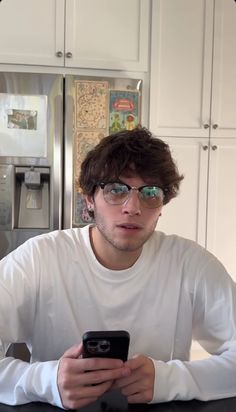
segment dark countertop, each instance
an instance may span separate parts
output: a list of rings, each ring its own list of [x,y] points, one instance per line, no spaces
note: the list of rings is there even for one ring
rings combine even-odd
[[[218,412],[236,412],[236,397],[206,402],[195,401],[197,400],[182,402],[178,401],[166,403],[148,405],[138,404],[129,405],[122,403],[116,405],[115,403],[112,405],[105,402],[101,402],[79,409],[79,411],[84,412],[148,412]],[[0,412],[58,412],[63,410],[45,403],[31,403],[25,405],[15,406],[11,406],[0,404]]]

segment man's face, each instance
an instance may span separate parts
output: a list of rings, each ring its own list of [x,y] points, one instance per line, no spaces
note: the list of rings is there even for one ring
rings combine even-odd
[[[94,209],[94,214],[96,226],[93,230],[93,244],[95,252],[99,249],[101,254],[103,247],[106,254],[109,250],[120,252],[134,252],[138,257],[141,252],[143,244],[147,241],[155,229],[159,217],[162,209],[162,204],[159,208],[147,209],[142,203],[139,198],[137,190],[132,190],[127,200],[122,204],[116,205],[107,203],[103,195],[103,190],[99,187],[96,191],[93,199],[88,197],[87,201]],[[120,180],[132,187],[139,187],[149,183],[138,177],[121,177]]]

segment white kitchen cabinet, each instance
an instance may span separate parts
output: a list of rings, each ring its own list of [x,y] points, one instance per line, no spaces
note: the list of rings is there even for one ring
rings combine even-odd
[[[150,126],[153,131],[160,136],[193,137],[219,137],[236,138],[236,75],[236,50],[235,46],[236,28],[236,3],[231,0],[154,0],[152,12],[151,76],[150,101]]]
[[[209,177],[207,226],[207,233],[206,248],[219,258],[236,282],[236,193],[236,139],[211,139],[209,154]]]
[[[149,32],[150,22],[149,24],[150,4],[149,0],[116,0],[66,0],[66,26],[65,45],[66,53],[72,53],[72,59],[66,61],[66,65],[72,67],[77,67],[139,71],[148,71]]]
[[[43,65],[63,65],[63,61],[55,55],[58,50],[63,50],[64,46],[64,0],[2,0],[0,3],[0,63]]]
[[[184,180],[181,182],[179,195],[163,207],[162,214],[157,225],[157,229],[163,231],[168,234],[176,234],[195,241],[205,247],[206,239],[206,224],[207,202],[207,189],[208,151],[208,139],[200,138],[179,138],[167,139],[163,140],[168,143],[180,173],[184,175]]]
[[[125,70],[130,71],[148,71],[150,0],[119,0],[118,4],[116,0],[33,0],[3,0],[0,4],[0,63],[28,64],[88,68]]]
[[[173,157],[176,160],[179,171],[185,175],[185,177],[181,184],[179,196],[163,207],[163,211],[161,216],[157,225],[157,229],[169,234],[175,233],[181,236],[188,238],[197,242],[215,255],[223,264],[236,282],[236,261],[235,257],[236,245],[236,186],[235,182],[236,176],[236,139],[214,139],[192,138],[170,138],[165,140],[170,146]]]
[[[214,40],[213,57],[212,97],[211,120],[210,119],[211,131],[211,136],[215,138],[236,138],[236,50],[235,44],[236,34],[236,2],[231,0],[215,0]]]
[[[176,234],[194,240],[214,254],[223,264],[236,282],[236,260],[235,256],[236,246],[236,176],[236,139],[176,138],[164,138],[171,148],[173,158],[175,159],[179,170],[185,176],[180,187],[180,194],[163,208],[162,213],[156,228],[168,234]],[[197,342],[193,342],[191,350],[191,359],[201,359],[210,357]]]

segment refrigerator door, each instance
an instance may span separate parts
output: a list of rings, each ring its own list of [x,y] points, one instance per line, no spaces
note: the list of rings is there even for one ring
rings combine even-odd
[[[51,74],[19,73],[2,73],[0,75],[0,206],[0,259],[30,237],[62,227],[61,226],[62,194],[62,153],[63,131],[63,76]]]
[[[63,227],[66,228],[83,226],[91,222],[83,197],[80,191],[79,182],[80,167],[86,153],[91,149],[106,135],[122,130],[131,130],[141,122],[141,102],[142,80],[137,79],[102,77],[74,76],[65,76],[65,132],[64,157],[65,161],[64,188],[64,192]]]

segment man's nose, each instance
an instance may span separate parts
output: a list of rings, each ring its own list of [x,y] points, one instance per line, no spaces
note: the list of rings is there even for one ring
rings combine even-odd
[[[123,213],[126,213],[132,215],[140,215],[141,213],[141,207],[138,190],[135,189],[131,189],[129,193],[129,195],[127,199],[124,203],[122,209]]]

